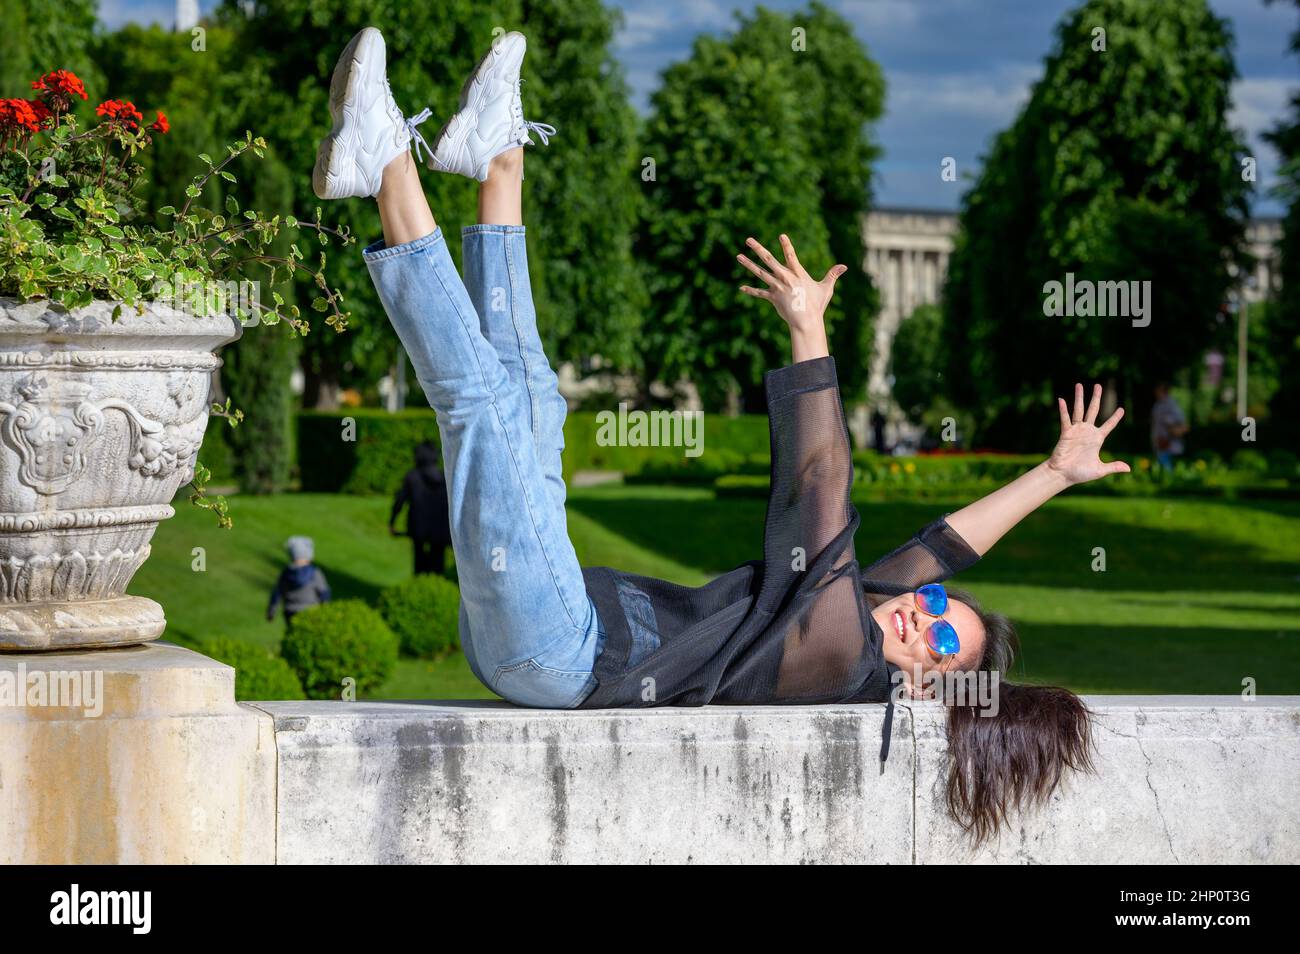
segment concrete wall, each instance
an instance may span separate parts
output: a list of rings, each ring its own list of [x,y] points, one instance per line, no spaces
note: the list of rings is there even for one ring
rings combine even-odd
[[[1044,810],[1019,818],[997,843],[973,853],[942,809],[944,746],[942,711],[934,706],[898,707],[889,759],[882,772],[878,757],[884,706],[663,709],[632,711],[545,712],[489,703],[278,702],[252,704],[273,718],[277,755],[277,859],[283,863],[360,862],[924,862],[1232,862],[1300,862],[1300,698],[1093,697],[1088,702],[1097,714],[1098,775],[1072,778]]]
[[[175,645],[155,644],[92,652],[0,654],[0,863],[598,862],[603,863],[1063,862],[1300,862],[1300,698],[1094,697],[1098,774],[1072,777],[1045,808],[1017,819],[996,843],[974,852],[942,809],[946,743],[940,706],[897,707],[889,762],[878,763],[884,706],[728,707],[567,712],[527,710],[500,703],[275,702],[235,704],[231,668]],[[32,694],[31,685],[52,685],[54,677],[95,688],[96,706]]]
[[[275,860],[275,741],[269,716],[234,702],[234,669],[199,654],[165,643],[92,651],[0,654],[0,864],[116,864],[271,863]],[[74,705],[30,691],[49,682],[49,675],[93,688]]]

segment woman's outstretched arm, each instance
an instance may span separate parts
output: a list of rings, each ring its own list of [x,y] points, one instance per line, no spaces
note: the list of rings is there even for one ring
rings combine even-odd
[[[948,526],[960,535],[980,557],[987,553],[998,540],[1038,507],[1068,487],[1113,474],[1129,472],[1130,467],[1122,461],[1102,462],[1099,455],[1104,441],[1123,417],[1123,408],[1117,409],[1104,423],[1097,425],[1102,389],[1099,384],[1094,386],[1091,400],[1085,411],[1083,384],[1076,384],[1072,414],[1064,399],[1058,399],[1062,436],[1048,459],[1006,485],[947,517]]]

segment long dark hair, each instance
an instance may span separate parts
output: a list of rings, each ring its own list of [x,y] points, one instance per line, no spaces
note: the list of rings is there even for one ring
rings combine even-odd
[[[996,716],[989,716],[974,705],[958,705],[949,700],[948,713],[949,760],[945,802],[951,815],[977,845],[997,833],[1012,811],[1043,805],[1056,789],[1066,769],[1093,772],[1090,712],[1078,696],[1063,688],[1014,684],[1004,681],[1019,650],[1019,640],[1012,622],[1001,614],[984,610],[971,594],[949,588],[949,596],[967,605],[980,617],[985,633],[984,648],[974,669],[999,672],[998,707]]]

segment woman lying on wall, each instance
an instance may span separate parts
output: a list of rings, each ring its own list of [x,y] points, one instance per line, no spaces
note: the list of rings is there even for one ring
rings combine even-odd
[[[447,476],[453,544],[461,589],[460,634],[467,659],[478,679],[519,705],[560,708],[889,702],[881,759],[887,757],[893,697],[939,695],[950,705],[948,803],[955,817],[978,839],[996,832],[1010,810],[1046,799],[1067,768],[1090,768],[1089,712],[1066,689],[999,684],[996,705],[982,708],[952,697],[941,674],[1007,672],[1018,646],[1011,623],[940,582],[974,563],[1023,518],[1066,487],[1128,469],[1099,459],[1102,443],[1124,412],[1098,425],[1099,386],[1085,408],[1083,387],[1076,386],[1072,410],[1061,400],[1061,438],[1048,460],[990,495],[921,529],[912,540],[863,569],[853,549],[860,518],[851,502],[852,465],[834,360],[829,354],[822,315],[846,266],[837,265],[819,282],[808,276],[785,235],[782,262],[751,237],[739,262],[764,284],[741,292],[770,302],[790,327],[794,363],[766,374],[772,453],[771,487],[761,556],[697,589],[603,568],[581,568],[567,533],[561,463],[566,406],[537,334],[521,210],[523,146],[556,130],[524,119],[518,82],[526,41],[516,32],[497,39],[464,84],[459,108],[430,148],[416,127],[428,114],[405,120],[388,88],[382,35],[368,27],[347,44],[329,89],[333,128],[320,146],[313,183],[320,198],[376,197],[384,236],[363,252],[373,281],[438,418]],[[421,188],[415,161],[426,153],[429,168],[479,180],[478,223],[462,229],[464,277],[459,276]]]

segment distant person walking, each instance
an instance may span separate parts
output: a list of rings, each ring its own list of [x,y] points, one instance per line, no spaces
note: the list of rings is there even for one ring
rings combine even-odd
[[[885,430],[887,420],[885,416],[878,408],[872,411],[871,421],[874,449],[881,454],[887,454],[889,451],[886,443]]]
[[[285,543],[291,563],[281,573],[271,592],[266,614],[268,622],[274,619],[277,607],[282,601],[286,630],[291,626],[293,617],[299,612],[315,605],[329,601],[332,595],[323,571],[314,564],[314,544],[309,536],[292,536]]]
[[[390,533],[397,535],[396,523],[403,508],[408,506],[407,533],[414,546],[414,574],[443,574],[445,567],[445,552],[451,541],[446,480],[440,464],[440,453],[436,445],[427,441],[417,446],[415,453],[415,465],[405,476],[401,486],[395,495],[389,522]]]
[[[1151,434],[1153,449],[1159,466],[1166,470],[1172,470],[1174,459],[1182,455],[1185,449],[1182,439],[1189,431],[1185,416],[1181,408],[1170,392],[1169,385],[1162,381],[1155,386],[1154,391],[1155,402],[1152,408]]]

